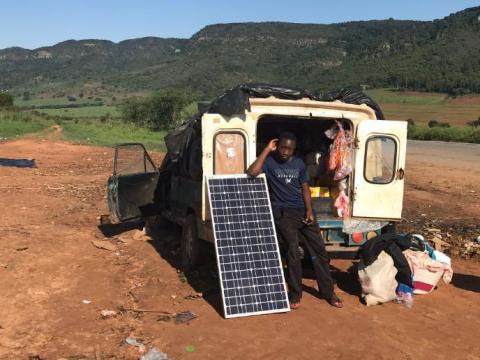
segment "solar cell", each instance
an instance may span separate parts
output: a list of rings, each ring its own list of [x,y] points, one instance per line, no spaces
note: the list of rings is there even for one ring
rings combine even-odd
[[[225,318],[289,311],[289,305],[270,203],[265,177],[262,175],[254,178],[243,175],[214,175],[207,178],[207,182],[218,267],[220,275]]]

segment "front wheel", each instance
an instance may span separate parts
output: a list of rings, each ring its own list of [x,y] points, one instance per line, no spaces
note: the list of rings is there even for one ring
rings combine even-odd
[[[186,218],[182,229],[181,242],[181,265],[183,270],[186,271],[192,270],[195,266],[199,264],[201,255],[201,241],[198,237],[196,217],[195,214],[189,214]]]

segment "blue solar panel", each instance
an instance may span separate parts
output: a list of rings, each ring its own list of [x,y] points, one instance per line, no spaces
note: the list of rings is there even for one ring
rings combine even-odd
[[[289,311],[289,305],[278,246],[265,177],[263,175],[254,178],[243,175],[215,175],[207,178],[212,222],[214,232],[216,252],[223,298],[224,312],[226,318]]]

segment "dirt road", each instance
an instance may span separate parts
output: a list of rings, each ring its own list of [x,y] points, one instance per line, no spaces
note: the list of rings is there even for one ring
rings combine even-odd
[[[143,343],[146,350],[156,347],[175,359],[422,359],[434,357],[440,359],[479,359],[480,297],[480,262],[455,258],[453,284],[441,286],[431,294],[416,297],[412,310],[393,303],[367,308],[358,301],[359,289],[352,276],[345,271],[352,263],[345,261],[333,261],[336,279],[346,306],[339,310],[316,298],[312,279],[305,279],[305,294],[301,309],[292,313],[226,320],[221,316],[220,296],[214,270],[208,266],[187,276],[178,273],[175,241],[179,231],[173,228],[158,234],[159,240],[153,240],[134,230],[107,239],[97,228],[99,215],[107,213],[105,202],[106,180],[111,170],[112,150],[36,139],[24,139],[0,144],[0,158],[37,158],[37,169],[0,167],[0,235],[0,359],[137,359],[143,349],[124,343],[128,336]],[[437,225],[450,234],[452,241],[463,241],[480,232],[477,224],[480,217],[480,169],[478,159],[479,147],[416,143],[410,143],[405,201],[405,222],[402,227],[419,231],[428,226]],[[177,325],[162,313],[130,311],[125,309],[142,309],[174,313],[190,310],[199,317],[188,324]],[[92,239],[113,245],[112,251],[94,247]],[[117,315],[102,319],[101,310],[114,310]]]

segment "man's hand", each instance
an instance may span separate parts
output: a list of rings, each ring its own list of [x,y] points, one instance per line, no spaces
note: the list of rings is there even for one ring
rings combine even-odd
[[[247,174],[254,177],[259,175],[262,171],[262,168],[264,163],[266,159],[270,154],[272,152],[276,150],[277,148],[278,139],[272,139],[264,149],[257,159],[251,164],[247,170]]]
[[[314,220],[315,220],[314,215],[312,210],[307,210],[305,216],[304,220],[303,221],[306,225],[310,225],[313,224]]]
[[[279,139],[272,139],[266,147],[266,149],[267,149],[271,152],[275,151],[277,148],[277,146]]]

